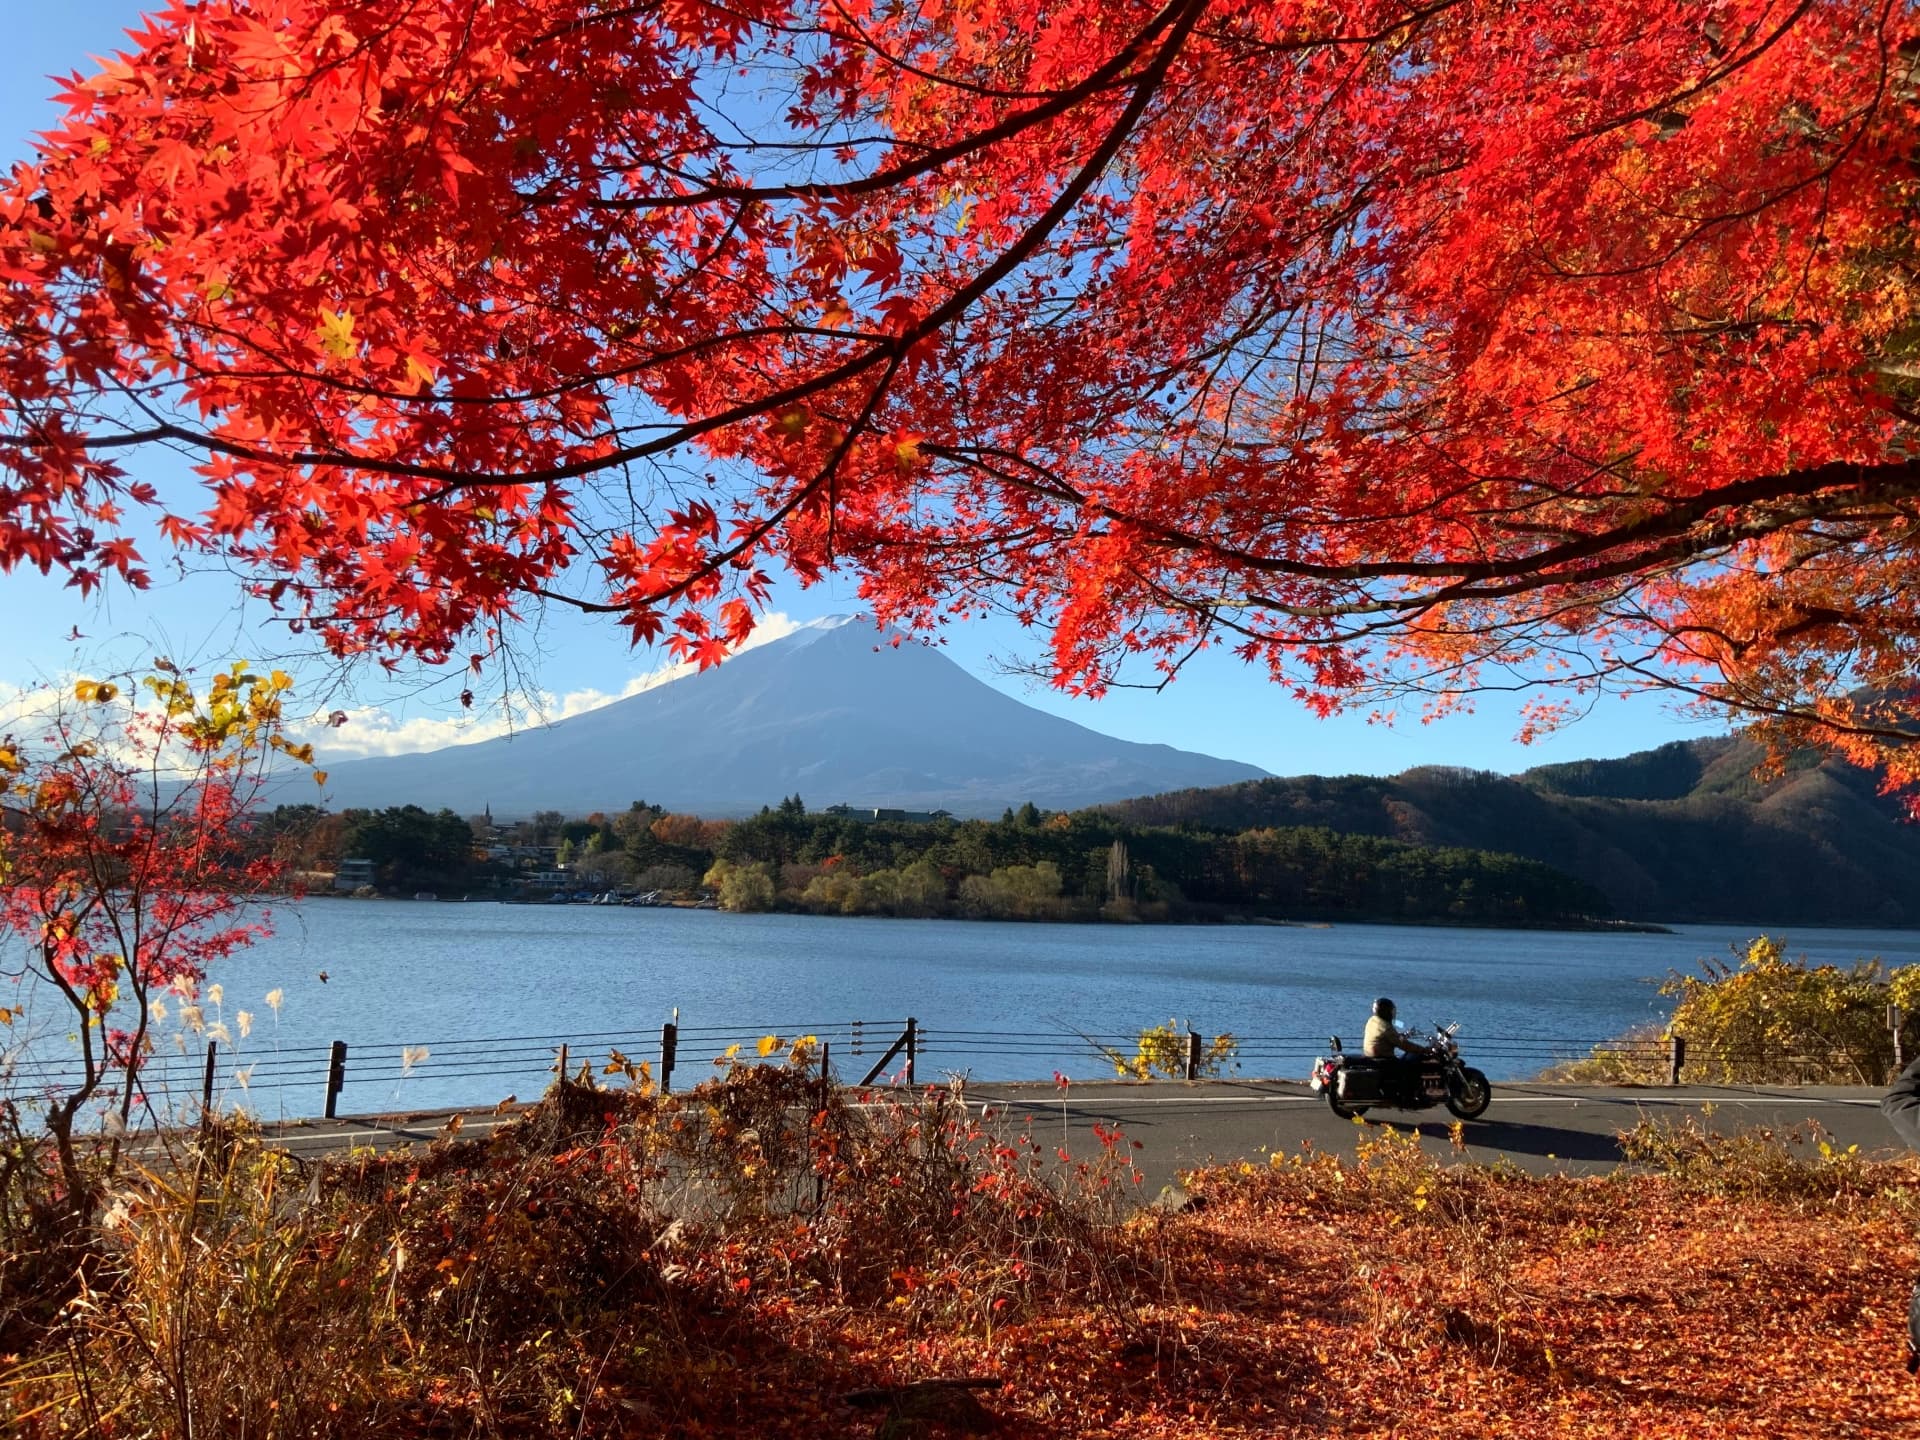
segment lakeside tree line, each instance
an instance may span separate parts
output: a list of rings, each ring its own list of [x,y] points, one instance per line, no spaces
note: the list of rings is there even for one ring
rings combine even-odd
[[[528,863],[484,856],[538,846],[584,888],[715,894],[725,908],[840,914],[1050,920],[1173,920],[1247,915],[1302,919],[1381,919],[1517,925],[1562,925],[1608,915],[1607,900],[1589,885],[1542,863],[1484,849],[1419,845],[1316,826],[1225,828],[1133,824],[1102,811],[1044,812],[1028,803],[994,821],[865,819],[843,813],[809,812],[797,794],[742,820],[713,820],[635,802],[627,811],[570,819],[551,811],[503,828],[410,806],[329,815],[312,807],[284,807],[262,820],[261,836],[312,869],[330,869],[344,857],[373,860],[379,886],[388,890],[510,888],[528,877]]]

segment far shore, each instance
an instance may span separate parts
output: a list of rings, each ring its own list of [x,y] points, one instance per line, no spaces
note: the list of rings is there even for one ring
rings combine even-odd
[[[1495,922],[1438,916],[1415,918],[1358,914],[1333,917],[1296,918],[1221,909],[1153,917],[1112,918],[1098,913],[1022,917],[955,914],[932,916],[898,916],[873,913],[840,914],[800,909],[780,909],[751,912],[833,920],[943,920],[1054,925],[1163,926],[1167,927],[1237,925],[1326,930],[1337,925],[1364,925],[1514,932],[1670,935],[1676,932],[1668,925],[1651,921],[1591,919]],[[288,892],[275,898],[284,902],[314,899],[403,902],[429,904],[498,904],[550,908],[707,910],[722,914],[733,913],[692,899],[663,900],[647,906],[502,895],[368,894],[329,890]]]

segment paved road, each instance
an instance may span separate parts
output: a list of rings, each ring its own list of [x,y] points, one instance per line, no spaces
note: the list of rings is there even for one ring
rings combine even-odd
[[[1029,1125],[1049,1146],[1064,1140],[1075,1155],[1095,1153],[1094,1124],[1119,1127],[1143,1145],[1137,1155],[1149,1195],[1174,1182],[1176,1171],[1211,1161],[1257,1159],[1310,1142],[1316,1150],[1352,1153],[1357,1136],[1377,1122],[1415,1130],[1444,1144],[1452,1118],[1443,1108],[1417,1112],[1373,1111],[1365,1127],[1337,1117],[1301,1084],[1276,1081],[1214,1081],[1189,1084],[1075,1084],[1064,1098],[1052,1084],[980,1085],[966,1090],[967,1103],[1006,1124]],[[1891,1154],[1899,1147],[1878,1111],[1879,1091],[1832,1087],[1763,1089],[1686,1086],[1673,1089],[1501,1084],[1485,1117],[1464,1127],[1469,1153],[1484,1162],[1504,1158],[1529,1171],[1587,1173],[1608,1170],[1622,1161],[1615,1135],[1645,1116],[1698,1117],[1718,1132],[1758,1126],[1782,1132],[1814,1121],[1835,1143]],[[303,1157],[340,1152],[355,1146],[383,1148],[437,1139],[453,1111],[270,1126],[278,1143]],[[462,1137],[478,1137],[516,1117],[518,1106],[496,1114],[485,1110],[463,1112]]]
[[[1530,1172],[1591,1173],[1613,1169],[1622,1159],[1616,1135],[1644,1115],[1678,1119],[1690,1114],[1720,1133],[1754,1126],[1783,1131],[1815,1121],[1835,1143],[1897,1154],[1898,1143],[1877,1109],[1881,1091],[1834,1087],[1764,1090],[1690,1086],[1668,1089],[1496,1084],[1493,1103],[1481,1119],[1463,1126],[1470,1157],[1488,1162],[1503,1158]],[[1075,1127],[1115,1123],[1144,1145],[1139,1154],[1151,1189],[1167,1184],[1175,1170],[1213,1161],[1259,1158],[1276,1150],[1291,1153],[1309,1141],[1316,1150],[1352,1154],[1357,1138],[1382,1123],[1417,1132],[1445,1146],[1453,1117],[1443,1109],[1369,1112],[1365,1125],[1339,1118],[1303,1085],[1285,1082],[1213,1082],[1193,1085],[1072,1087],[1068,1104]],[[1058,1125],[1059,1094],[1047,1085],[970,1090],[969,1099],[986,1099],[990,1089],[1006,1113],[1032,1117],[1037,1128]]]

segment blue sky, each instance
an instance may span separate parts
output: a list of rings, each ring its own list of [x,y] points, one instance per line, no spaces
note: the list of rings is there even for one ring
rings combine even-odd
[[[627,692],[664,667],[666,656],[629,649],[609,621],[561,614],[544,616],[514,640],[520,664],[480,688],[497,702],[475,718],[453,703],[461,682],[435,685],[427,675],[393,685],[364,674],[342,675],[321,660],[292,652],[293,641],[240,599],[233,577],[215,572],[179,573],[162,546],[142,545],[157,577],[144,595],[112,590],[89,601],[31,572],[0,575],[0,713],[12,688],[69,674],[130,667],[160,652],[184,663],[274,656],[295,670],[302,698],[319,708],[347,707],[353,723],[320,738],[337,742],[336,756],[419,748],[492,733],[502,724],[497,698],[505,687],[553,719]],[[1163,693],[1117,692],[1099,701],[1073,700],[999,668],[1035,656],[1039,641],[1010,623],[984,623],[945,631],[946,653],[982,679],[1042,708],[1111,734],[1241,759],[1279,773],[1392,773],[1418,764],[1454,764],[1507,772],[1554,760],[1616,755],[1724,727],[1682,720],[1659,697],[1601,698],[1585,718],[1534,746],[1519,745],[1516,704],[1500,696],[1484,698],[1475,713],[1424,725],[1412,716],[1386,726],[1356,715],[1318,721],[1252,670],[1223,653],[1202,655]],[[31,134],[55,119],[50,75],[88,67],[87,57],[115,49],[142,9],[134,0],[67,0],[57,4],[10,6],[7,46],[0,54],[0,161],[25,155]],[[773,607],[789,624],[858,608],[851,580],[831,580],[810,590],[780,584]],[[144,475],[175,495],[191,480],[183,465],[161,456]]]

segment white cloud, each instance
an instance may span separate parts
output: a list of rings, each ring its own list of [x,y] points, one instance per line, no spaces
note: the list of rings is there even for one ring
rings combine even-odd
[[[0,734],[25,734],[45,724],[56,711],[62,697],[60,690],[51,685],[24,685],[0,681]],[[62,676],[62,684],[70,688],[71,679]]]
[[[333,728],[323,716],[289,727],[295,739],[314,743],[321,765],[360,758],[406,754],[481,742],[514,731],[549,724],[598,709],[695,672],[697,666],[677,661],[629,678],[616,692],[587,688],[557,694],[547,691],[517,695],[471,712],[402,716],[385,707],[365,706],[346,710],[347,723]],[[789,636],[805,626],[780,611],[763,615],[736,654]]]
[[[50,681],[25,684],[0,681],[0,736],[9,736],[34,753],[49,754],[50,748],[83,739],[99,748],[102,754],[142,769],[152,760],[151,725],[138,734],[129,733],[128,724],[137,715],[156,721],[159,713],[138,704],[144,699],[130,677],[113,675],[118,697],[104,704],[78,701],[74,688],[79,681],[105,677],[67,671]],[[182,748],[170,742],[161,752],[164,765],[181,767],[183,774],[193,769]]]

